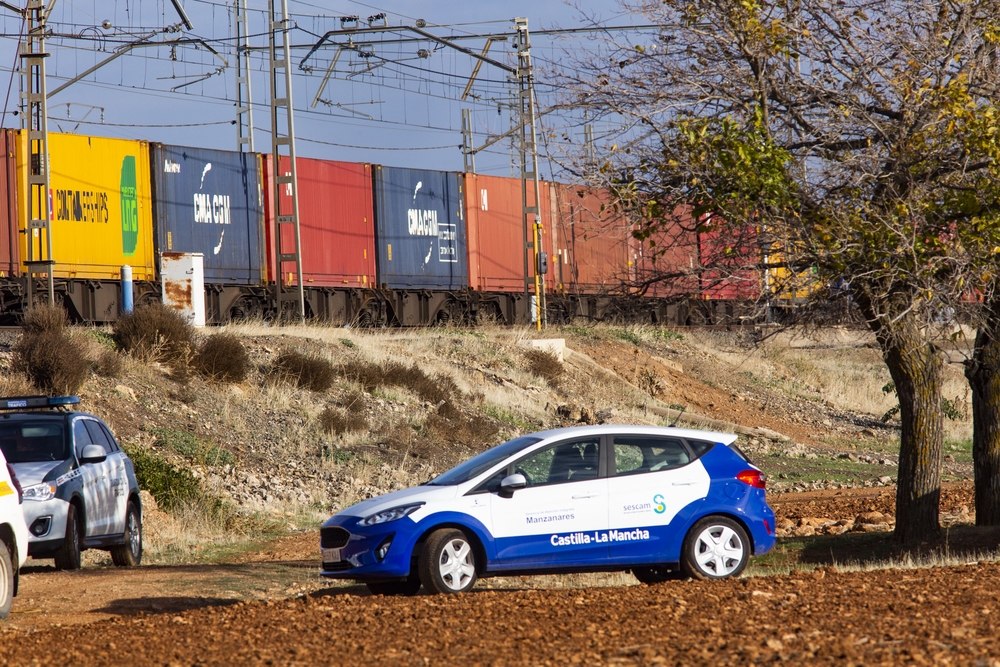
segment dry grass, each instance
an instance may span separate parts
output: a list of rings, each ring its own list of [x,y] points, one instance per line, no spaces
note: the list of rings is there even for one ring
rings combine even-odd
[[[190,355],[194,347],[194,330],[185,318],[176,311],[159,302],[138,306],[132,313],[124,315],[113,324],[113,334],[118,347],[129,354],[147,362],[160,361],[170,362],[182,360]]]
[[[558,388],[564,374],[564,370],[563,365],[555,354],[547,350],[537,349],[529,349],[524,354],[529,368],[532,373],[543,379],[553,388]]]
[[[70,395],[78,393],[89,375],[91,366],[81,345],[67,336],[61,331],[35,331],[25,332],[13,348],[12,369],[27,376],[38,390],[48,395]]]
[[[38,334],[50,332],[63,333],[68,318],[63,308],[59,305],[37,304],[26,313],[21,324],[23,331],[27,334]]]
[[[286,351],[279,356],[273,365],[276,376],[293,383],[298,387],[308,389],[315,392],[324,392],[332,386],[335,377],[333,367],[329,361],[320,357],[295,351]]]
[[[237,336],[227,333],[217,333],[206,338],[200,346],[193,362],[195,369],[204,377],[212,381],[238,383],[244,381],[251,367],[250,359],[243,344]]]
[[[319,422],[324,431],[334,434],[341,434],[356,431],[362,431],[368,429],[368,421],[364,414],[352,410],[328,406],[319,414]]]

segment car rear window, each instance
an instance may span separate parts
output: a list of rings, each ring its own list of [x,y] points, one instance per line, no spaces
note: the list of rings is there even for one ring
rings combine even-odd
[[[0,424],[0,449],[9,463],[41,462],[48,461],[62,461],[70,457],[68,440],[65,436],[62,421],[40,420]]]

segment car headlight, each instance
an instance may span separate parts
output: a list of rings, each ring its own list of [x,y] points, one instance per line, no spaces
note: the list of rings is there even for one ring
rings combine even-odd
[[[422,502],[388,509],[371,515],[363,519],[360,523],[365,526],[370,526],[392,522],[410,515],[425,504]]]
[[[48,501],[55,497],[57,487],[49,483],[42,483],[29,486],[23,488],[23,497],[24,501]]]

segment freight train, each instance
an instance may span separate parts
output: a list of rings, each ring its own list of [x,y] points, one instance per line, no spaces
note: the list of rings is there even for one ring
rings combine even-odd
[[[50,206],[56,296],[74,321],[96,323],[115,321],[122,308],[121,266],[131,266],[135,304],[162,298],[160,264],[169,253],[202,254],[207,322],[277,317],[275,287],[298,288],[294,264],[275,260],[272,156],[117,139],[52,133],[49,140]],[[301,240],[300,256],[307,317],[338,323],[365,326],[416,326],[450,322],[470,324],[486,319],[510,325],[531,320],[535,266],[525,266],[520,179],[301,158],[297,162]],[[768,283],[750,269],[721,275],[698,271],[719,240],[682,224],[662,237],[657,254],[633,238],[631,225],[616,211],[606,190],[546,181],[540,187],[542,249],[550,260],[543,278],[548,321],[616,319],[680,325],[737,321]],[[16,321],[28,304],[27,243],[39,241],[38,230],[29,230],[25,202],[30,158],[24,131],[0,129],[0,317]],[[673,280],[644,284],[643,275],[673,275]]]

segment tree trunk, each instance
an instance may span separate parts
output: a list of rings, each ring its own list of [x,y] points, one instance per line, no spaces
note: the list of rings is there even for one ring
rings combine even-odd
[[[892,336],[885,336],[885,329],[879,335],[885,360],[895,385],[900,407],[901,430],[900,453],[897,480],[895,536],[900,542],[910,544],[936,538],[939,532],[939,510],[941,475],[941,455],[943,436],[943,422],[941,409],[942,361],[939,350],[924,340],[914,327],[898,323],[893,327]]]
[[[974,468],[976,524],[983,526],[1000,526],[1000,296],[991,299],[986,305],[985,320],[977,332],[972,359],[967,363],[965,373],[970,385],[972,396],[973,430],[973,454]]]

